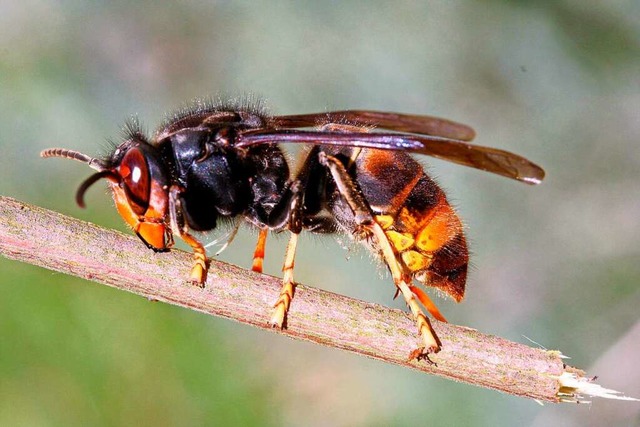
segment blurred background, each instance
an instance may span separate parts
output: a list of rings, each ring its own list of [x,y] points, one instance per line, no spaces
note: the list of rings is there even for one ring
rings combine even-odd
[[[640,226],[640,3],[583,1],[385,2],[150,1],[72,2],[0,0],[0,193],[126,232],[103,183],[89,190],[85,211],[74,205],[75,188],[92,172],[85,166],[65,160],[41,160],[37,154],[45,147],[62,146],[93,154],[103,154],[108,140],[118,141],[124,120],[134,113],[152,131],[168,112],[196,97],[214,95],[233,97],[249,93],[263,97],[274,115],[359,108],[437,115],[474,126],[478,143],[523,154],[546,168],[548,178],[538,188],[425,157],[421,159],[453,200],[467,226],[474,261],[465,302],[438,301],[450,321],[535,346],[562,350],[571,365],[584,368],[606,386],[640,398],[640,315]],[[564,425],[640,425],[640,404],[597,400],[590,405],[547,405],[426,375],[163,304],[152,304],[140,297],[2,258],[0,272],[0,425],[350,425]],[[298,282],[403,309],[383,268],[372,268],[368,253],[342,250],[335,239],[304,236],[295,268]],[[220,259],[250,267],[254,235],[245,229]],[[285,238],[269,240],[266,273],[280,275]]]

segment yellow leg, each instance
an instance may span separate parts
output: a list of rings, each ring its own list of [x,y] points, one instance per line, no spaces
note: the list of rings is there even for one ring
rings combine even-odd
[[[295,253],[297,245],[298,234],[292,233],[286,250],[284,266],[283,267],[283,286],[279,297],[274,306],[273,314],[269,323],[272,327],[279,328],[283,328],[285,324],[285,319],[288,312],[291,301],[294,295],[295,284],[293,278],[293,272],[295,261]]]
[[[207,264],[206,250],[202,243],[188,232],[188,226],[179,219],[181,212],[181,203],[179,197],[181,190],[178,186],[174,185],[170,187],[169,196],[169,207],[170,225],[172,232],[177,233],[181,239],[185,241],[193,250],[194,256],[194,264],[191,270],[188,281],[199,287],[203,287],[206,280]]]
[[[376,237],[378,244],[382,250],[384,259],[389,267],[395,284],[404,298],[411,311],[423,341],[425,347],[420,347],[412,351],[409,356],[409,360],[425,357],[431,353],[437,353],[440,349],[440,342],[432,328],[428,319],[422,311],[408,283],[405,279],[400,265],[393,250],[393,249],[380,225],[375,222],[368,226]]]
[[[253,259],[252,270],[259,273],[263,273],[263,265],[265,253],[266,240],[268,232],[268,229],[265,228],[260,230],[257,243],[255,249]]]
[[[406,279],[403,269],[396,256],[393,247],[383,229],[375,220],[368,205],[357,188],[341,162],[333,157],[321,152],[319,155],[320,163],[327,166],[332,175],[340,193],[353,211],[355,219],[361,229],[357,234],[364,236],[373,234],[390,270],[395,284],[404,298],[411,311],[423,341],[424,345],[412,351],[409,356],[409,360],[417,358],[427,358],[428,354],[440,351],[440,342],[432,328],[430,322],[423,312],[410,288],[410,280]]]
[[[204,283],[206,279],[207,263],[206,251],[203,245],[196,239],[185,231],[184,231],[179,235],[184,241],[192,247],[194,255],[194,264],[190,272],[189,281],[195,285],[200,287],[204,287]]]

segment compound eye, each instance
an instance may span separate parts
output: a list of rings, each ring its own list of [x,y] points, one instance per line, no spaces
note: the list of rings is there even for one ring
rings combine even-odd
[[[122,160],[119,167],[119,174],[122,180],[127,198],[134,212],[139,215],[144,215],[149,205],[151,183],[150,182],[149,167],[142,151],[138,148],[131,148],[125,155]]]

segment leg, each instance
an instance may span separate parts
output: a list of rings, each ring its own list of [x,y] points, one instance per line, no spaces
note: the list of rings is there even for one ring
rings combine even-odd
[[[442,322],[447,322],[446,318],[442,315],[438,308],[431,299],[423,290],[416,286],[408,286],[411,291],[434,318]]]
[[[240,227],[241,223],[240,221],[236,221],[236,223],[234,227],[230,233],[227,238],[227,240],[215,254],[215,256],[219,256],[231,243],[235,238]],[[208,245],[204,247],[206,248]]]
[[[411,311],[423,341],[424,345],[410,353],[409,359],[426,357],[430,353],[434,353],[440,350],[440,342],[432,328],[429,321],[420,308],[413,293],[410,288],[410,279],[407,279],[384,230],[375,220],[369,208],[360,191],[349,175],[342,163],[333,157],[320,152],[320,163],[326,166],[330,172],[341,194],[352,209],[357,223],[365,234],[373,235],[391,272],[395,284],[405,300]]]
[[[207,263],[206,251],[203,245],[194,237],[188,231],[188,226],[184,222],[181,213],[181,203],[179,197],[181,190],[178,186],[174,185],[170,187],[169,198],[169,205],[170,225],[173,232],[179,235],[181,239],[185,241],[188,245],[192,247],[194,254],[194,264],[191,271],[189,279],[190,282],[200,287],[204,287],[204,283],[206,279]]]
[[[431,353],[436,353],[440,351],[441,344],[428,319],[421,310],[411,289],[410,280],[407,280],[403,274],[401,266],[398,262],[392,247],[388,240],[384,231],[375,221],[371,228],[382,251],[385,260],[390,269],[394,282],[405,300],[411,311],[425,346],[417,348],[410,353],[409,360],[426,357]]]
[[[420,302],[434,318],[442,322],[449,323],[446,319],[435,304],[427,294],[426,292],[417,286],[409,285],[409,288],[413,294],[417,297]],[[397,298],[400,292],[400,288],[397,288],[393,299]]]
[[[262,273],[263,269],[263,264],[265,253],[266,240],[268,232],[268,228],[265,228],[260,230],[257,243],[255,249],[253,259],[252,270],[256,272]]]
[[[286,250],[284,266],[283,267],[283,286],[279,297],[277,301],[274,305],[274,309],[273,314],[269,323],[272,327],[281,328],[285,327],[285,318],[288,312],[289,307],[294,295],[295,284],[293,278],[293,272],[298,233],[292,233]]]
[[[284,211],[286,214],[286,225],[291,234],[286,250],[284,264],[282,269],[283,273],[283,285],[278,299],[274,305],[273,313],[269,323],[272,327],[281,329],[286,327],[286,317],[292,300],[294,296],[295,284],[293,277],[293,273],[298,237],[303,228],[302,206],[304,183],[306,183],[308,178],[308,164],[310,160],[308,157],[304,165],[299,172],[289,187],[290,195],[286,200],[288,203]]]

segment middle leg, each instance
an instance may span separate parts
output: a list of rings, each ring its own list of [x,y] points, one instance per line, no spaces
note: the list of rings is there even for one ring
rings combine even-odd
[[[289,307],[294,295],[295,283],[293,279],[293,272],[295,261],[295,253],[297,245],[298,235],[297,233],[292,233],[286,250],[284,266],[283,267],[283,285],[278,299],[274,305],[274,310],[271,318],[269,324],[273,327],[282,329],[285,325],[285,319],[289,309]]]
[[[265,255],[266,237],[267,239],[268,229],[266,228],[259,229],[260,230],[254,253],[253,259],[252,270],[259,273],[263,273],[263,264]]]

